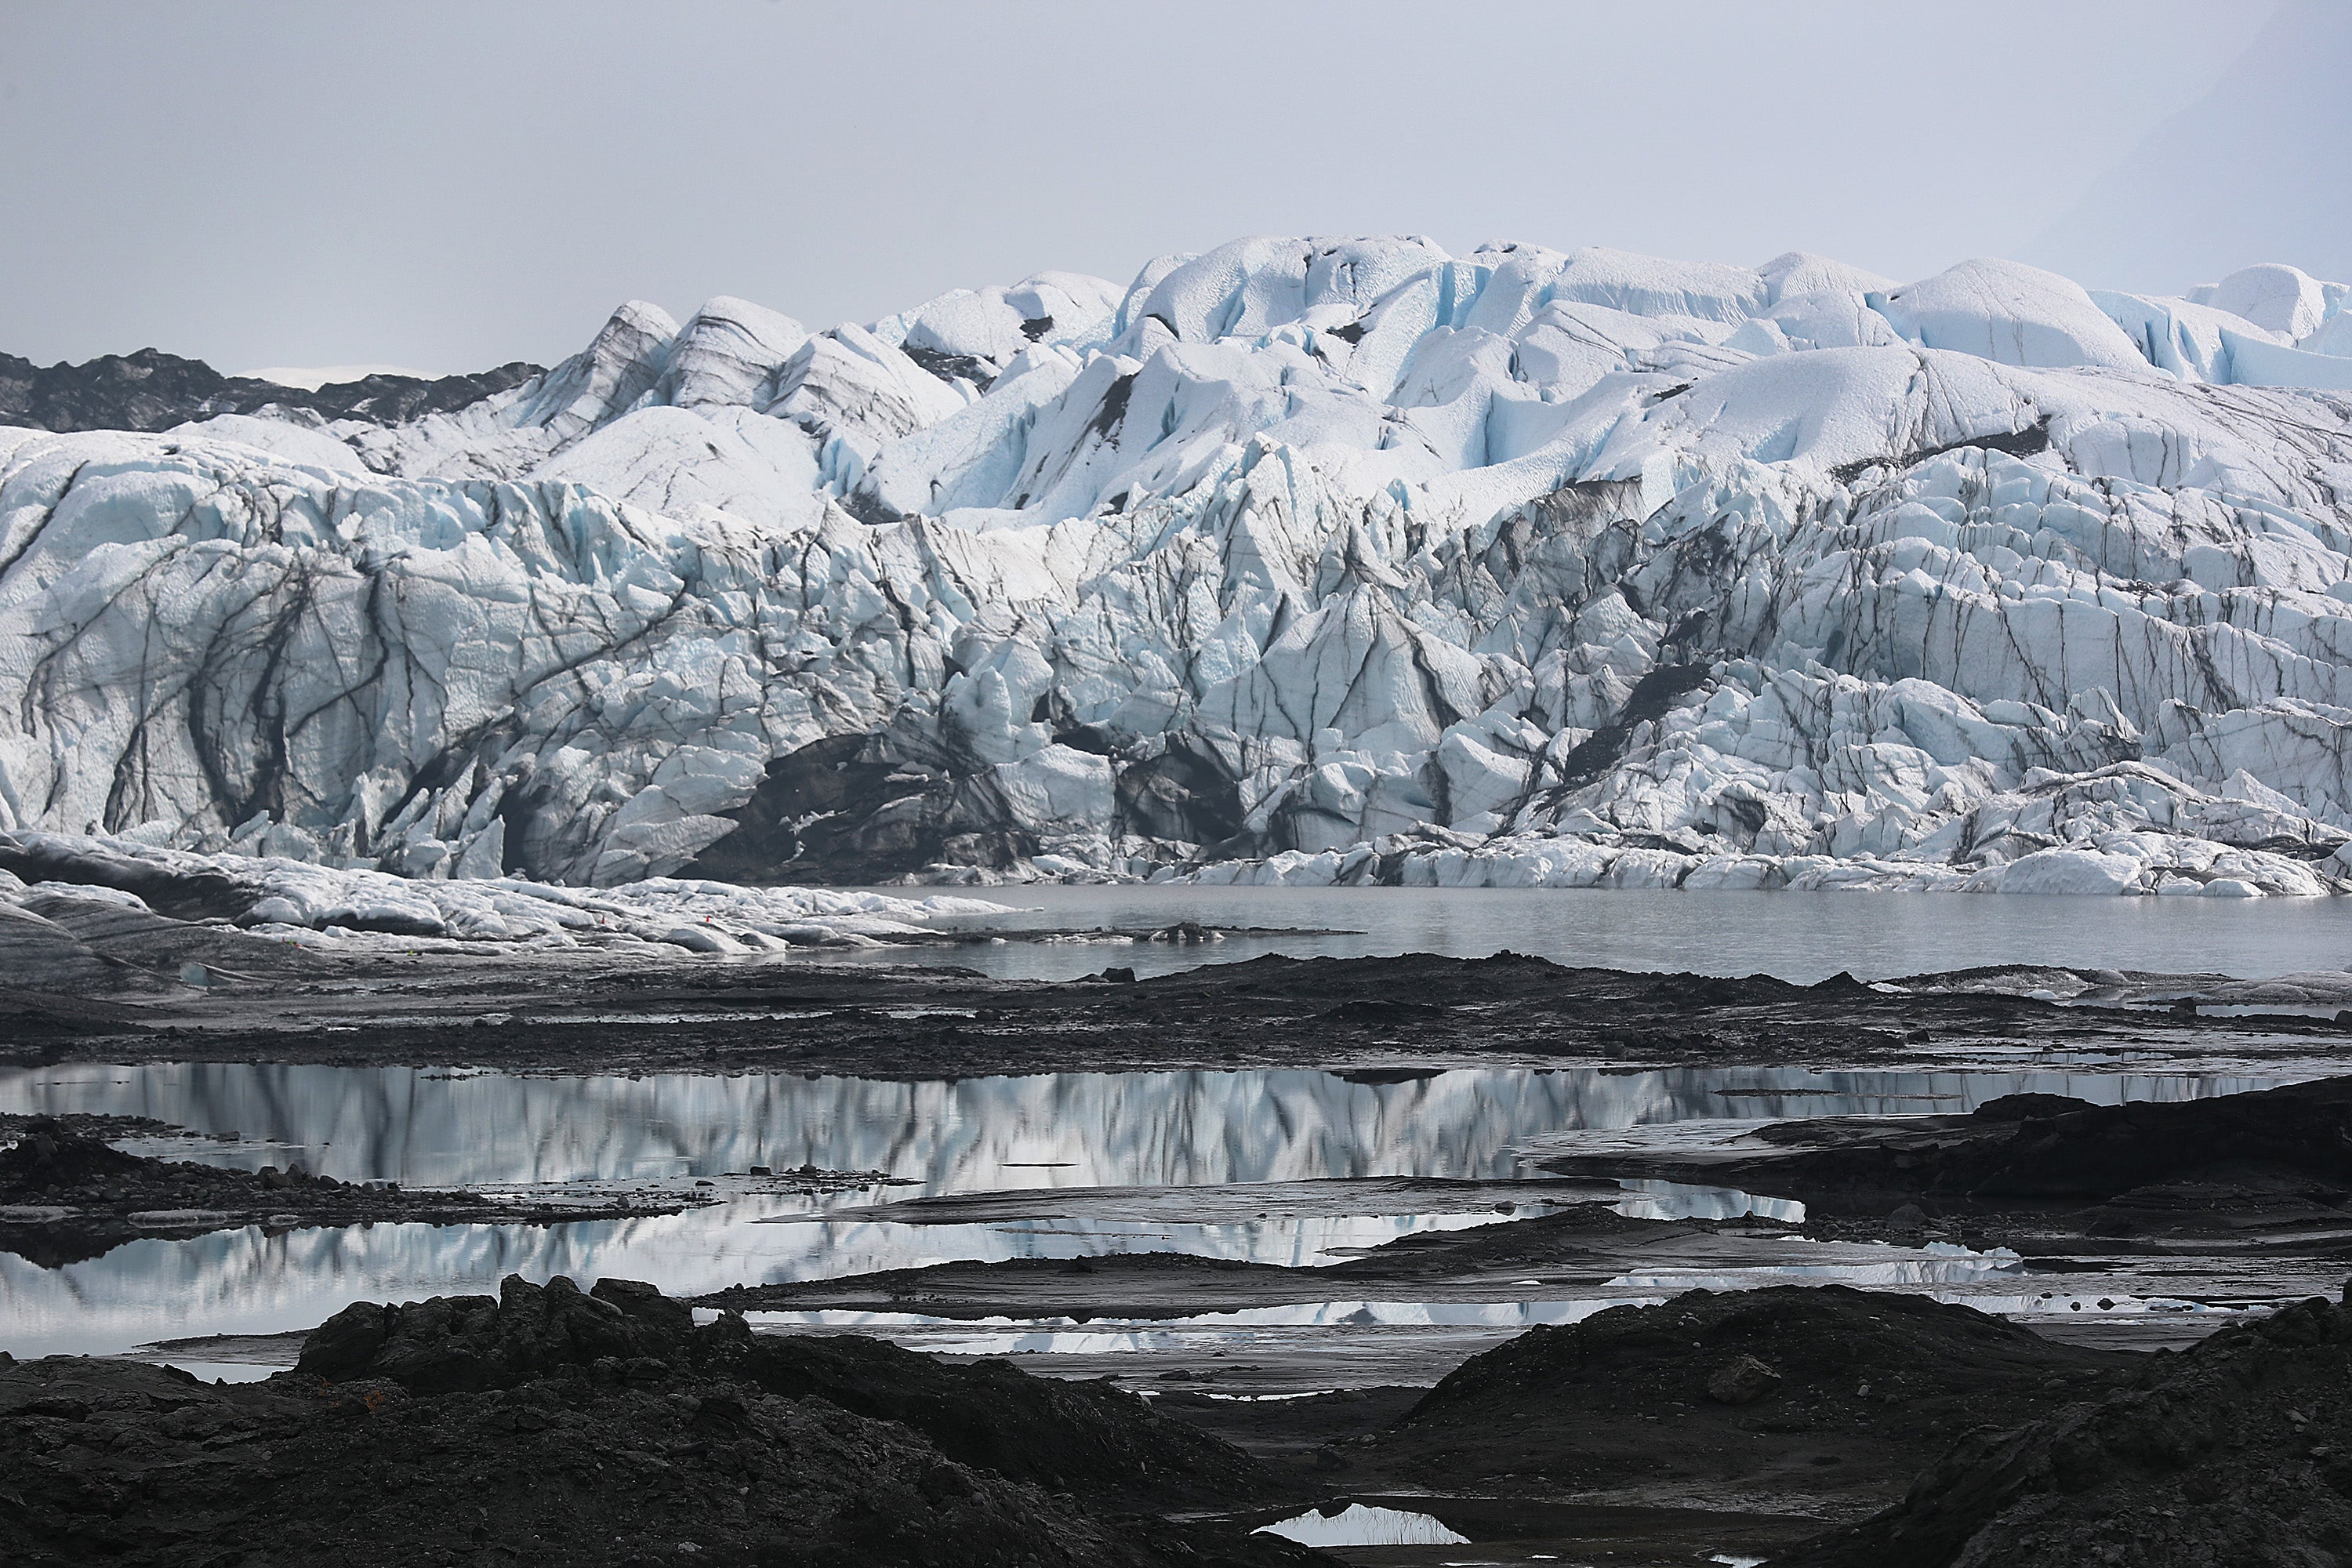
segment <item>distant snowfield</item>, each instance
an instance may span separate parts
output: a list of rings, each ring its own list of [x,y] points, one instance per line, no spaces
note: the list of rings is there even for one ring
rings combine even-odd
[[[745,300],[713,300],[684,323],[630,303],[577,355],[512,391],[402,426],[239,416],[150,436],[0,428],[0,831],[115,836],[108,854],[172,851],[449,886],[415,896],[468,905],[463,883],[601,888],[648,879],[1157,878],[1265,883],[1841,889],[2251,897],[2352,889],[2352,288],[2264,265],[2171,300],[2104,293],[2010,262],[1977,260],[1906,286],[1799,253],[1752,268],[1513,245],[1452,258],[1424,238],[1252,239],[1150,264],[1129,286],[1056,272],[820,333]]]
[[[419,371],[412,368],[385,364],[372,363],[320,367],[268,367],[233,373],[238,376],[314,392],[323,386],[358,381],[377,374],[430,381],[439,378],[439,373]]]

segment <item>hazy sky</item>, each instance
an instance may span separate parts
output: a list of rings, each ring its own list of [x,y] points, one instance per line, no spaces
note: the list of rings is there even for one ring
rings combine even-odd
[[[2092,284],[2171,290],[2256,258],[2352,273],[2342,133],[2352,62],[2352,4],[2110,0],[1578,4],[1171,0],[1156,4],[522,0],[0,1],[0,348],[45,362],[153,344],[230,368],[383,361],[442,371],[572,353],[622,299],[646,297],[681,315],[712,293],[741,294],[819,325],[888,313],[943,291],[1062,268],[1126,279],[1149,258],[1254,233],[1424,232],[1457,252],[1497,237],[1755,263],[1790,247],[1824,252],[1906,279],[1986,253],[2050,260]],[[2185,157],[2197,177],[2194,199],[2168,199]]]

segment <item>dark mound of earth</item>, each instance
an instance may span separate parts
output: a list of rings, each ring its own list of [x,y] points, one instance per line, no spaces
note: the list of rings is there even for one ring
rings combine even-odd
[[[1988,1102],[1972,1114],[1896,1118],[1837,1118],[1775,1124],[1756,1131],[1754,1141],[1784,1147],[1734,1159],[1610,1155],[1565,1157],[1543,1162],[1548,1169],[1576,1174],[1643,1175],[1727,1184],[1801,1201],[1825,1214],[1884,1214],[1890,1205],[1915,1199],[1950,1207],[2053,1209],[2110,1204],[2194,1217],[2197,1189],[2217,1185],[2229,1191],[2218,1206],[2241,1208],[2269,1200],[2333,1207],[2352,1193],[2352,1077],[2193,1100],[2095,1106],[2063,1096],[2015,1095]]]
[[[782,1568],[982,1565],[1272,1565],[1324,1561],[1288,1542],[1163,1518],[1152,1510],[1181,1495],[1230,1510],[1264,1500],[1259,1469],[1245,1455],[1105,1386],[1034,1381],[1003,1364],[952,1368],[878,1344],[753,1338],[739,1316],[695,1329],[688,1310],[647,1287],[606,1280],[586,1296],[561,1279],[541,1289],[510,1278],[499,1296],[347,1309],[311,1336],[299,1368],[257,1384],[207,1386],[166,1368],[66,1357],[0,1365],[0,1558],[12,1563],[259,1564],[473,1563],[772,1564]]]
[[[256,1172],[134,1155],[113,1148],[106,1140],[130,1131],[107,1117],[0,1117],[0,1137],[14,1136],[14,1144],[0,1148],[0,1248],[44,1267],[58,1267],[97,1256],[141,1236],[180,1237],[257,1224],[278,1229],[391,1221],[434,1223],[553,1223],[676,1213],[698,1202],[680,1196],[561,1204],[499,1201],[462,1191],[406,1191],[394,1186],[364,1186],[268,1165]]]
[[[336,1382],[382,1379],[423,1395],[503,1388],[611,1362],[629,1376],[660,1376],[682,1367],[727,1377],[789,1399],[820,1398],[860,1415],[910,1426],[955,1459],[1049,1487],[1084,1487],[1090,1496],[1168,1502],[1227,1499],[1250,1492],[1255,1468],[1232,1447],[1153,1412],[1146,1401],[1107,1384],[1031,1378],[1003,1361],[957,1366],[878,1341],[851,1336],[753,1336],[736,1314],[698,1331],[689,1307],[646,1287],[606,1279],[585,1296],[561,1276],[543,1289],[509,1277],[499,1297],[437,1298],[400,1307],[356,1303],[320,1326],[307,1342],[296,1373]]]
[[[1843,1152],[1861,1184],[1976,1202],[2105,1200],[2147,1184],[2170,1181],[2218,1165],[2268,1167],[2284,1178],[2341,1196],[2352,1184],[2352,1079],[2336,1079],[2195,1100],[2097,1106],[2053,1096],[2011,1096],[1981,1107],[1959,1133],[1918,1151],[1864,1146]],[[1841,1157],[1824,1153],[1813,1180],[1835,1181]],[[1767,1139],[1791,1135],[1773,1128]]]
[[[1212,1293],[1207,1308],[1183,1295],[1159,1300],[1159,1289],[1206,1281],[1206,1288],[1291,1278],[1292,1271],[1276,1265],[1180,1253],[1133,1253],[1076,1258],[1032,1258],[991,1260],[961,1259],[835,1279],[734,1286],[694,1299],[693,1305],[736,1311],[804,1308],[891,1310],[917,1308],[928,1315],[953,1318],[1013,1315],[1050,1310],[1083,1322],[1098,1317],[1180,1316],[1225,1304]]]
[[[1991,1421],[2008,1426],[2127,1380],[2145,1357],[2059,1343],[1969,1308],[1831,1285],[1720,1293],[1695,1289],[1659,1306],[1613,1308],[1568,1326],[1538,1328],[1465,1363],[1370,1447],[1370,1460],[1391,1475],[1435,1489],[1485,1481],[1498,1475],[1541,1476],[1557,1487],[1596,1488],[1679,1479],[1788,1493],[1890,1495],[1963,1430]]]
[[[2255,1323],[2225,1329],[2178,1356],[2158,1352],[2131,1387],[2026,1425],[1970,1433],[1917,1479],[1900,1505],[1771,1560],[1773,1568],[2074,1568],[2087,1564],[2127,1564],[2134,1568],[2318,1568],[2352,1560],[2352,1311],[2313,1298]]]

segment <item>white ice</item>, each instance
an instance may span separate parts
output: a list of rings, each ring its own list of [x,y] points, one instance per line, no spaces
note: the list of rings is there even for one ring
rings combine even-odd
[[[1063,272],[945,296],[880,322],[816,331],[745,300],[712,300],[681,324],[652,305],[625,305],[579,354],[510,392],[398,427],[238,416],[154,436],[0,430],[0,826],[430,882],[608,888],[675,875],[728,835],[776,761],[826,737],[874,735],[938,784],[919,798],[940,877],[1187,876],[1246,882],[1925,890],[2232,897],[2344,891],[2352,846],[2352,289],[2263,265],[2168,299],[2102,293],[2017,264],[1978,259],[1906,285],[1795,252],[1754,268],[1514,244],[1454,258],[1425,238],[1251,239],[1149,265],[1129,288]],[[417,892],[451,928],[564,922],[457,891]]]

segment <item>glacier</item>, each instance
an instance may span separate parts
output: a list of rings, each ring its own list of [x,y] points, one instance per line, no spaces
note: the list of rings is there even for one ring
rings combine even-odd
[[[2171,299],[2118,294],[1985,258],[1907,285],[1801,253],[1750,268],[1507,244],[1454,258],[1426,238],[1253,238],[1149,264],[1129,285],[1056,272],[820,331],[747,300],[714,299],[684,321],[633,301],[562,364],[464,405],[390,420],[264,405],[149,432],[0,426],[0,832],[18,859],[228,867],[252,922],[320,926],[372,900],[419,910],[417,929],[554,931],[555,888],[1176,877],[1273,883],[1949,890],[2239,897],[2352,891],[2352,288],[2262,265]]]

